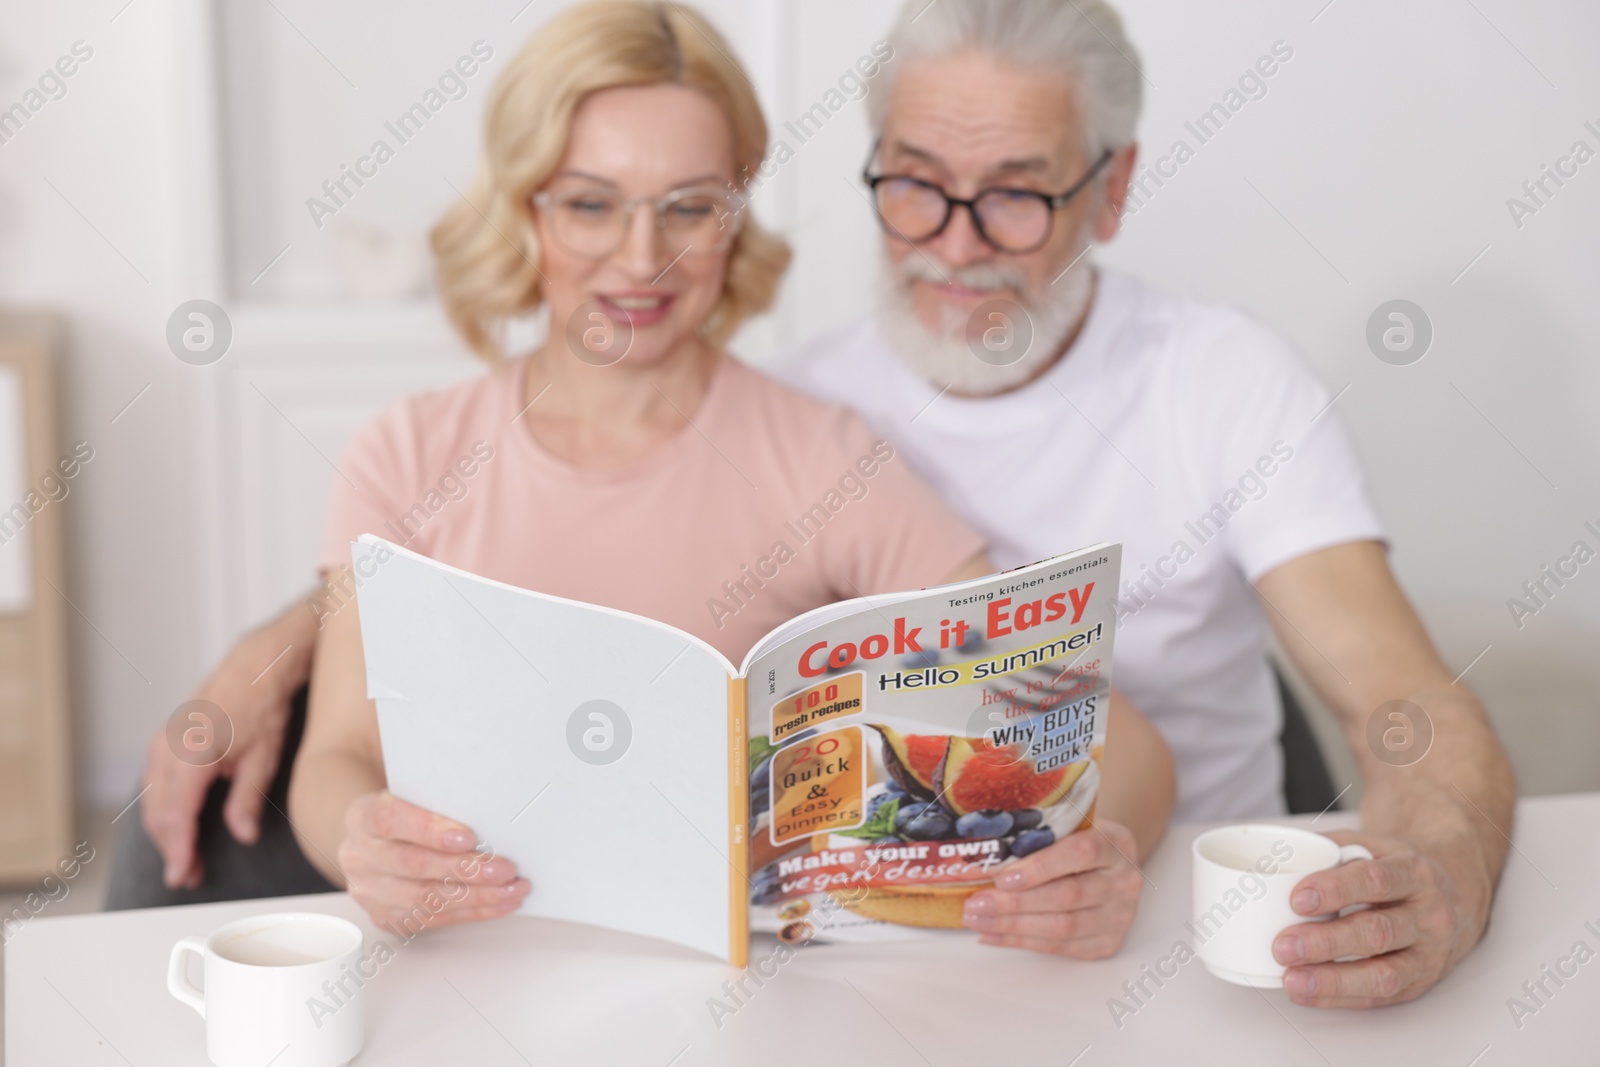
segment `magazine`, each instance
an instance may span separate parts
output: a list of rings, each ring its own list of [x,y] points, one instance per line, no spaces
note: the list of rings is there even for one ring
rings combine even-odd
[[[1107,720],[1121,545],[1103,544],[985,578],[923,590],[843,601],[801,615],[761,638],[738,667],[690,633],[641,616],[521,589],[440,564],[368,533],[352,545],[369,694],[376,704],[388,785],[394,795],[472,826],[484,848],[512,859],[533,885],[519,912],[604,926],[688,945],[745,966],[751,931],[776,934],[782,941],[868,941],[959,929],[964,901],[1008,865],[1091,823]]]

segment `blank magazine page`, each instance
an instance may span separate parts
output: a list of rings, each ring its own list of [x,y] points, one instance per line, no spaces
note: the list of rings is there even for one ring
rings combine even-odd
[[[533,886],[521,913],[588,923],[670,940],[726,958],[730,956],[728,717],[729,664],[718,652],[686,633],[642,617],[523,590],[441,564],[366,534],[353,547],[369,694],[376,701],[389,789],[397,796],[465,823],[486,846],[514,861]]]

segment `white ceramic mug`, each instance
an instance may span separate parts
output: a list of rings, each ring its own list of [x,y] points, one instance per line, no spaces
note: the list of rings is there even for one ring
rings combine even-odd
[[[1373,859],[1371,852],[1359,845],[1341,846],[1323,835],[1293,827],[1268,825],[1235,825],[1204,832],[1193,841],[1193,906],[1189,932],[1196,941],[1198,956],[1210,972],[1232,983],[1259,988],[1281,988],[1285,967],[1273,958],[1272,945],[1279,932],[1292,925],[1330,920],[1333,916],[1309,917],[1296,913],[1289,904],[1293,888],[1308,874],[1334,868],[1357,859]],[[1365,905],[1341,911],[1344,915]]]
[[[169,959],[168,988],[172,995],[195,1009],[205,1021],[207,1057],[219,1067],[258,1067],[270,1061],[274,1067],[339,1067],[353,1059],[362,1047],[364,1036],[362,989],[361,955],[364,941],[360,929],[348,920],[316,913],[276,913],[240,920],[221,927],[207,937],[187,936],[174,945]],[[187,965],[191,953],[202,959],[204,988],[196,988],[188,978]]]

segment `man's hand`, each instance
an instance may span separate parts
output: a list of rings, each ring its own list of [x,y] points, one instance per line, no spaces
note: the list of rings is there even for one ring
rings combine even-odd
[[[1274,945],[1277,960],[1291,965],[1285,985],[1295,1002],[1325,1007],[1366,1007],[1412,1000],[1440,981],[1483,935],[1494,890],[1507,854],[1515,804],[1515,783],[1510,764],[1479,699],[1443,661],[1389,569],[1383,545],[1376,542],[1351,542],[1315,551],[1282,564],[1255,581],[1280,643],[1340,720],[1365,782],[1361,819],[1366,832],[1330,834],[1341,842],[1361,843],[1377,857],[1306,877],[1296,892],[1316,891],[1317,901],[1293,905],[1301,915],[1324,915],[1361,902],[1374,907],[1328,923],[1293,927],[1283,934],[1301,939],[1305,955],[1294,958],[1283,936]],[[1430,741],[1418,752],[1390,749],[1387,732],[1375,740],[1370,727],[1394,722],[1393,703],[1402,701],[1411,727],[1424,724]],[[1342,965],[1328,962],[1350,954],[1375,957]]]
[[[385,791],[359,796],[346,811],[344,839],[338,851],[338,864],[349,892],[379,927],[410,937],[421,927],[486,920],[509,914],[518,907],[531,889],[530,881],[518,877],[515,864],[503,857],[491,857],[474,849],[475,835],[464,825],[398,799]]]
[[[260,811],[281,755],[292,695],[309,673],[310,637],[296,643],[297,629],[306,627],[295,615],[312,616],[298,605],[280,620],[242,639],[192,697],[212,703],[223,711],[231,727],[231,742],[226,752],[200,766],[176,752],[165,729],[152,740],[148,749],[141,803],[142,824],[164,860],[163,882],[170,889],[193,889],[202,884],[205,872],[196,848],[199,814],[211,785],[219,776],[232,779],[223,813],[229,833],[246,845],[258,840]]]
[[[1288,966],[1283,985],[1294,1002],[1311,1007],[1365,1008],[1411,1001],[1440,981],[1480,938],[1488,918],[1492,881],[1485,863],[1457,878],[1440,861],[1393,837],[1338,830],[1327,835],[1340,843],[1365,845],[1376,857],[1307,876],[1292,890],[1291,905],[1301,915],[1327,915],[1360,903],[1371,907],[1324,923],[1308,923],[1285,928],[1273,942],[1274,958]],[[1343,963],[1331,962],[1344,957],[1371,957]]]
[[[968,928],[982,932],[980,943],[1027,949],[1081,959],[1103,959],[1118,952],[1136,914],[1144,877],[1132,861],[1138,849],[1132,831],[1117,822],[1099,821],[1095,826],[1083,829],[1011,865],[998,876],[995,888],[974,894],[966,903],[963,920]]]

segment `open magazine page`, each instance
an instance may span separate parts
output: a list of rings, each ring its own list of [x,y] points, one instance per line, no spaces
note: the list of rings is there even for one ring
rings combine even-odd
[[[1101,545],[1002,574],[910,595],[866,599],[820,611],[810,628],[786,627],[780,641],[757,649],[747,667],[751,837],[751,930],[777,933],[782,940],[877,941],[960,927],[964,901],[1009,864],[1089,824],[1098,792],[1111,672],[1120,545]]]
[[[743,809],[729,781],[729,665],[713,648],[669,626],[625,613],[539,594],[478,577],[365,535],[353,546],[369,696],[376,700],[388,786],[398,797],[466,823],[494,853],[511,858],[533,883],[522,913],[597,924],[675,941],[727,958],[741,959],[747,945],[743,901],[731,899],[730,885],[742,886],[742,830],[733,842],[729,813]]]

